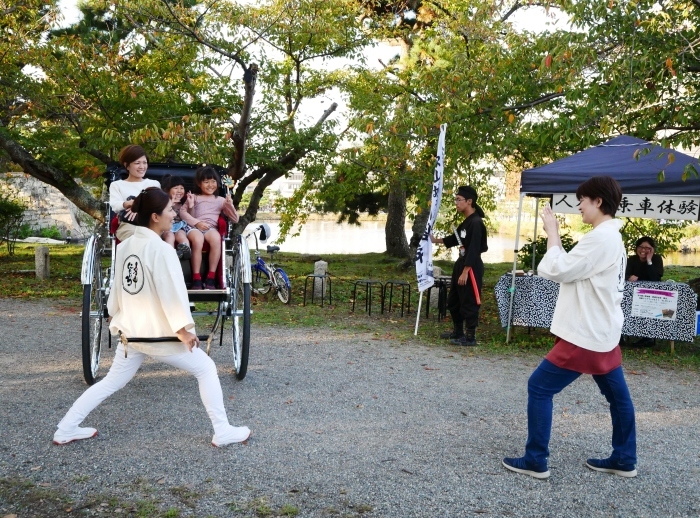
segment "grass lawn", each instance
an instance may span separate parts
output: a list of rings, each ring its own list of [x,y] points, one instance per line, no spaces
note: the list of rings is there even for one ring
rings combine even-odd
[[[312,306],[310,302],[310,286],[306,306],[302,306],[305,277],[313,272],[315,257],[283,252],[275,258],[283,267],[290,277],[292,285],[292,304],[284,305],[273,295],[253,296],[252,305],[253,312],[252,324],[280,325],[372,333],[377,339],[390,338],[401,342],[436,347],[450,347],[439,336],[440,332],[451,329],[450,321],[438,322],[436,309],[431,307],[430,318],[425,318],[425,298],[418,334],[413,336],[418,300],[414,269],[402,270],[397,260],[380,253],[351,255],[324,254],[321,258],[329,263],[332,285],[333,304],[321,307],[318,298]],[[50,245],[51,280],[47,281],[36,280],[34,272],[34,250],[37,245],[18,244],[14,256],[9,257],[4,246],[0,251],[0,297],[43,299],[79,306],[82,290],[80,275],[83,247],[74,245]],[[511,343],[505,344],[505,329],[501,328],[493,288],[500,277],[512,267],[509,263],[486,264],[480,326],[477,333],[480,347],[469,350],[469,354],[529,354],[542,357],[552,345],[552,335],[545,329],[514,328],[511,334]],[[405,280],[411,284],[411,313],[401,318],[398,306],[381,315],[377,296],[370,316],[364,311],[364,289],[356,305],[355,312],[351,311],[353,281],[366,278],[381,280]],[[648,362],[671,367],[678,366],[700,367],[700,339],[692,344],[681,342],[675,344],[675,354],[671,355],[668,341],[659,340],[654,348],[637,350],[624,349],[625,360]],[[700,276],[700,269],[693,267],[667,267],[665,278],[683,282]],[[436,261],[436,266],[441,266],[446,273],[451,272],[452,262]],[[393,299],[395,307],[401,301],[395,290]]]

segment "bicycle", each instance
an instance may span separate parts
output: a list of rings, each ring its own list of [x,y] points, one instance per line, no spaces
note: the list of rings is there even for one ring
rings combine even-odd
[[[270,256],[270,262],[266,263],[261,256],[258,240],[257,232],[260,232],[260,242],[264,242],[268,239],[270,232],[269,227],[265,224],[261,224],[245,237],[254,236],[256,245],[255,248],[255,262],[251,264],[252,282],[251,286],[254,292],[262,295],[267,294],[272,288],[282,303],[287,304],[291,303],[291,284],[288,276],[285,271],[276,264],[272,262],[274,258],[274,254],[280,250],[280,246],[275,246],[267,245],[266,249]]]

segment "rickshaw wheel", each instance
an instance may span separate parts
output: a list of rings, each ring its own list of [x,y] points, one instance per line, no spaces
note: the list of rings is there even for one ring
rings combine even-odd
[[[102,276],[100,254],[97,250],[94,260],[92,283],[83,285],[82,324],[82,358],[84,377],[88,385],[95,384],[99,367],[102,339],[102,331],[104,315],[104,298],[102,290]]]
[[[242,275],[242,266],[240,256],[237,254],[232,265],[231,285],[232,299],[232,315],[233,353],[234,367],[236,374],[237,380],[242,380],[246,377],[249,355],[250,329],[250,283],[244,283]]]

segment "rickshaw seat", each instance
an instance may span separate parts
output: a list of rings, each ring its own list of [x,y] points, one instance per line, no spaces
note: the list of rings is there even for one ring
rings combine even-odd
[[[217,228],[223,240],[225,238],[227,229],[227,222],[224,216],[219,215],[217,224]],[[119,220],[117,214],[111,220],[109,229],[110,235],[115,235],[117,229],[119,225]],[[202,250],[205,254],[209,249],[209,243],[205,241]],[[119,244],[120,241],[115,237],[115,243]]]
[[[224,216],[220,215],[218,219],[217,226],[222,242],[222,246],[221,248],[223,254],[224,252],[224,247],[223,242],[225,238],[227,230],[227,221]],[[219,265],[215,276],[218,286],[223,287],[224,285],[224,273]],[[115,235],[119,222],[118,216],[114,216],[110,222],[110,234]],[[208,253],[210,247],[208,241],[203,243],[202,253]],[[181,260],[181,265],[183,261],[188,264],[183,267],[183,274],[185,273],[185,269],[189,272],[189,259],[185,260]],[[187,284],[191,281],[188,275],[185,275]],[[115,246],[119,244],[120,241],[115,237]],[[202,264],[206,268],[207,263],[203,258]]]

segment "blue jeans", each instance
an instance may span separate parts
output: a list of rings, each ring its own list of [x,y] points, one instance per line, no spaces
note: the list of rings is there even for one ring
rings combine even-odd
[[[537,469],[546,470],[549,453],[548,446],[551,434],[553,401],[553,397],[578,378],[581,374],[574,371],[560,368],[545,359],[532,374],[528,382],[528,436],[524,458],[527,463]],[[612,451],[611,459],[621,464],[636,464],[636,436],[634,408],[621,366],[604,375],[593,375],[594,380],[609,403],[612,422]]]

